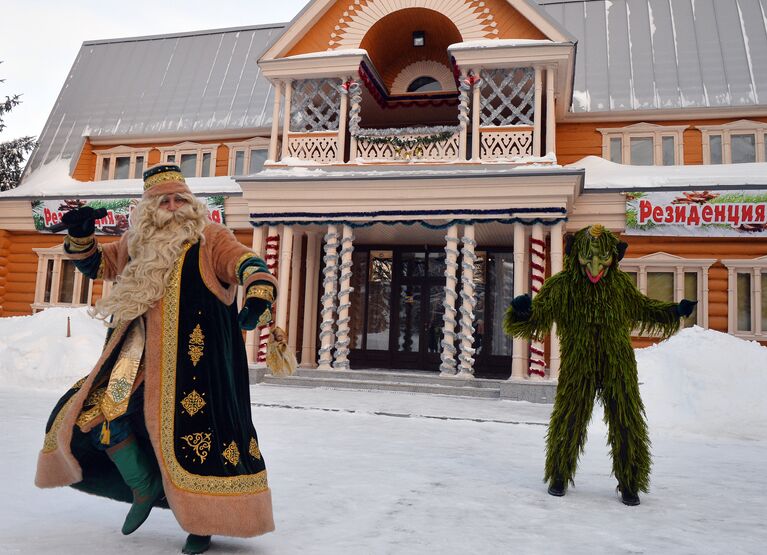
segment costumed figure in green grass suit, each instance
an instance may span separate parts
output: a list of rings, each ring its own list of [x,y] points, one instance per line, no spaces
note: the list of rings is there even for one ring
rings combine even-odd
[[[697,302],[685,300],[677,303],[654,300],[639,292],[628,275],[619,269],[618,263],[624,256],[627,245],[601,225],[592,225],[566,238],[564,271],[549,278],[533,301],[528,295],[515,297],[505,315],[504,328],[508,335],[541,340],[556,323],[561,345],[561,366],[554,406],[548,430],[545,477],[550,495],[563,496],[569,484],[573,484],[578,459],[586,443],[588,425],[596,396],[602,401],[613,463],[613,470],[623,502],[628,505],[639,505],[638,493],[648,491],[651,462],[649,438],[644,407],[640,396],[636,362],[630,339],[632,330],[655,334],[666,339],[679,329],[680,319],[691,314]]]
[[[80,271],[90,278],[115,281],[110,294],[96,303],[90,314],[105,321],[109,328],[103,352],[91,373],[73,386],[60,400],[47,423],[43,449],[39,456],[35,483],[40,487],[67,486],[132,504],[121,531],[130,534],[144,522],[153,506],[170,507],[182,528],[189,532],[183,553],[200,553],[208,549],[211,535],[254,536],[274,530],[271,496],[267,483],[265,464],[251,418],[247,359],[241,329],[249,330],[270,320],[276,282],[261,258],[237,241],[230,230],[209,220],[206,206],[191,194],[178,165],[161,165],[148,169],[144,175],[144,194],[131,217],[131,227],[119,241],[103,244],[95,239],[95,211],[89,206],[65,213],[63,220],[69,230],[63,245]],[[235,303],[238,284],[246,291],[244,305],[239,314]]]

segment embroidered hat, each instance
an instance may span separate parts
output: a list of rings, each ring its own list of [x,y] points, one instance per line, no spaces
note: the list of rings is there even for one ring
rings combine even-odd
[[[175,164],[168,164],[166,163],[154,165],[143,172],[144,188],[143,198],[149,198],[167,194],[180,193],[185,193],[192,194],[186,183],[183,175],[179,166]]]

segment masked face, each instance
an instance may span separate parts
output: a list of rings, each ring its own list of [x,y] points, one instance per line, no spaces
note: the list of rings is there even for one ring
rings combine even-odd
[[[588,242],[588,246],[583,253],[578,253],[578,259],[582,270],[591,282],[594,285],[606,276],[613,262],[613,255],[610,249],[604,247],[600,247],[599,242],[593,240]]]

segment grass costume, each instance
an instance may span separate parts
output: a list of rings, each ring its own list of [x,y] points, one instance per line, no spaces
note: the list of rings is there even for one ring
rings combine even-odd
[[[639,503],[638,492],[647,492],[651,465],[650,446],[644,408],[639,391],[636,361],[630,339],[632,330],[657,334],[666,339],[678,330],[681,317],[690,315],[696,303],[685,300],[677,303],[654,300],[639,292],[628,275],[617,267],[628,246],[599,224],[582,229],[568,238],[565,249],[564,270],[548,279],[533,301],[528,295],[515,297],[505,315],[504,328],[507,334],[524,338],[542,340],[556,322],[561,345],[561,367],[556,396],[547,436],[547,454],[544,480],[549,483],[549,493],[558,496],[565,494],[568,483],[573,483],[579,455],[584,449],[595,396],[603,403],[613,463],[613,473],[617,479],[624,504],[635,505]]]

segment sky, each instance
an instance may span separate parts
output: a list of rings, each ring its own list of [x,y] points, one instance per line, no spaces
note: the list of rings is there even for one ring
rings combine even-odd
[[[42,130],[83,41],[129,37],[284,22],[291,21],[309,0],[282,0],[275,2],[260,0],[219,0],[214,3],[198,0],[188,0],[183,3],[152,0],[133,0],[129,2],[82,0],[2,0],[0,11],[0,67],[0,98],[22,93],[22,103],[3,118],[7,128],[0,135],[0,142],[23,136],[38,136]]]

